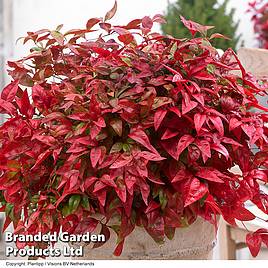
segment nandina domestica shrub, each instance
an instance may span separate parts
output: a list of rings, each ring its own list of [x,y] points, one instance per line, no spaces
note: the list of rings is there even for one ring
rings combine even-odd
[[[209,42],[212,38],[225,38],[220,34],[207,35],[207,30],[212,26],[204,26],[180,17],[193,36],[191,39],[178,39],[151,32],[152,24],[164,21],[160,15],[134,20],[123,26],[113,26],[108,21],[113,17],[116,6],[103,19],[93,18],[88,21],[85,29],[75,29],[61,34],[61,26],[52,31],[45,29],[35,32],[29,32],[24,42],[32,41],[35,45],[29,55],[17,61],[8,62],[12,82],[3,89],[0,101],[1,112],[10,116],[0,128],[0,194],[2,209],[6,214],[4,230],[12,221],[16,234],[30,234],[66,231],[72,234],[92,232],[99,226],[108,240],[111,231],[117,233],[118,239],[114,254],[121,255],[124,242],[136,226],[142,226],[156,242],[161,243],[166,237],[172,239],[176,228],[190,226],[199,216],[217,226],[217,216],[221,215],[229,224],[236,225],[236,221],[250,221],[256,217],[245,206],[245,201],[250,201],[268,215],[268,196],[261,191],[259,183],[267,183],[268,152],[267,147],[267,109],[258,104],[256,96],[265,94],[265,83],[257,81],[245,71],[234,52],[229,48],[221,58]],[[268,230],[261,229],[247,235],[247,242],[252,254],[256,257],[262,242],[268,245]],[[109,225],[110,218],[117,218],[120,224],[116,226]],[[240,167],[241,175],[231,172],[234,166]],[[202,33],[202,38],[194,38],[196,32]],[[28,243],[18,243],[17,247],[23,247]],[[258,150],[252,151],[254,145]]]
[[[268,49],[268,3],[262,0],[258,1],[254,1],[249,3],[249,8],[248,12],[252,13],[251,21],[252,20],[254,24],[254,31],[257,36],[257,39],[259,43],[259,47],[262,48]]]

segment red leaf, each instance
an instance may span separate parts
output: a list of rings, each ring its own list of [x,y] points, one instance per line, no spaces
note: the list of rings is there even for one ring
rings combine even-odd
[[[200,182],[197,178],[195,178],[188,180],[188,181],[184,188],[184,207],[188,206],[196,201],[197,201],[203,197],[208,191],[208,189],[206,185]]]
[[[5,100],[6,101],[12,102],[14,99],[17,93],[18,89],[19,80],[14,80],[3,89],[1,95],[1,99]]]
[[[98,248],[104,245],[110,238],[110,231],[108,227],[106,225],[102,224],[102,228],[101,229],[100,234],[103,234],[105,238],[105,241],[103,242],[98,242],[94,243],[93,248]]]
[[[134,130],[128,135],[130,138],[143,145],[144,147],[153,152],[157,155],[159,155],[159,153],[157,151],[151,144],[148,137],[144,131],[140,129],[135,129],[137,130]]]
[[[124,240],[122,240],[116,247],[116,248],[113,253],[115,256],[120,256],[122,252],[124,244]]]
[[[177,142],[173,140],[175,139],[169,139],[171,140],[163,141],[162,140],[161,144],[165,151],[171,156],[175,159],[178,160],[178,152],[176,144]]]
[[[31,169],[32,170],[39,166],[43,161],[47,159],[49,155],[51,155],[52,152],[50,150],[46,150],[46,151],[40,154],[37,159],[34,165]]]
[[[172,179],[172,183],[178,182],[183,180],[188,179],[193,177],[193,175],[188,172],[184,169],[180,169]]]
[[[45,92],[44,88],[39,85],[34,85],[32,88],[32,96],[33,102],[37,108],[41,109],[43,108],[47,108],[47,110],[50,106],[51,101],[51,97]]]
[[[177,117],[181,117],[181,113],[178,107],[170,107],[169,110],[177,115],[179,116]]]
[[[144,179],[139,178],[138,177],[137,184],[139,187],[140,188],[142,197],[145,204],[148,205],[148,199],[150,192],[150,188],[148,184],[143,180]]]
[[[245,208],[243,207],[239,207],[235,209],[232,213],[233,217],[237,219],[237,220],[244,221],[250,221],[255,219],[256,218],[255,215]]]
[[[2,113],[6,113],[10,115],[16,115],[17,113],[17,111],[14,105],[11,103],[7,101],[0,99],[0,112]]]
[[[177,147],[177,151],[176,160],[178,160],[181,153],[195,140],[191,135],[185,135],[181,137],[178,143]]]
[[[259,234],[255,233],[248,233],[246,237],[246,243],[253,257],[256,257],[258,254],[260,250],[261,246],[261,241],[262,243],[261,236]]]
[[[211,149],[213,149],[218,152],[225,156],[227,160],[229,158],[229,154],[226,148],[221,144],[211,144]]]
[[[87,30],[89,30],[95,25],[101,21],[99,18],[92,18],[88,20],[86,26]]]
[[[30,103],[28,94],[27,90],[24,90],[20,103],[19,108],[21,113],[26,116],[30,118],[32,117],[34,112],[33,108]]]
[[[57,141],[53,136],[39,135],[33,135],[32,138],[32,140],[37,140],[47,145],[48,146],[54,146],[57,142]]]
[[[175,131],[168,128],[164,133],[161,138],[161,140],[164,140],[172,138],[178,135],[180,133],[177,131]]]
[[[133,35],[131,34],[123,34],[118,36],[119,41],[120,41],[126,45],[130,44],[134,39]]]
[[[198,134],[203,125],[206,119],[206,115],[197,113],[197,114],[194,115],[194,120],[195,128],[197,132]]]
[[[156,131],[160,126],[167,113],[167,110],[159,109],[155,112],[154,117],[154,125]]]
[[[183,99],[182,104],[182,114],[186,114],[187,113],[193,109],[198,105],[198,103],[194,101],[191,101],[191,99],[188,103],[185,99]]]
[[[200,150],[202,154],[202,158],[204,163],[208,160],[207,159],[211,157],[211,151],[209,142],[205,140],[199,140],[195,141],[195,142],[197,146]]]
[[[203,107],[204,105],[204,101],[205,103],[203,95],[204,94],[198,93],[192,95]]]
[[[224,136],[224,129],[223,125],[222,120],[219,116],[209,116],[210,121],[212,122],[214,126],[218,131],[221,136]]]
[[[104,20],[105,21],[109,20],[113,18],[117,10],[117,1],[115,0],[114,6],[113,6],[111,10],[106,13]]]
[[[152,200],[152,202],[151,200],[148,206],[144,212],[146,214],[147,214],[159,208],[160,206],[160,204],[159,204]]]
[[[86,234],[84,233],[88,232],[92,233],[96,228],[99,222],[99,221],[93,218],[86,218],[80,222],[77,226],[74,232],[76,234]]]
[[[124,28],[129,30],[132,29],[139,29],[140,27],[141,19],[135,19],[133,20],[127,24]]]
[[[206,168],[202,168],[196,173],[196,177],[197,176],[206,180],[208,180],[214,182],[223,183],[224,181],[217,176],[216,172],[210,169]]]

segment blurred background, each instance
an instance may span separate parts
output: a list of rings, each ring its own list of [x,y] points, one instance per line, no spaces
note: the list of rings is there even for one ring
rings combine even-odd
[[[161,31],[167,34],[171,34],[177,37],[186,37],[186,33],[180,22],[179,17],[180,14],[187,18],[206,25],[215,25],[215,31],[223,34],[232,39],[230,41],[224,40],[216,41],[215,46],[223,50],[231,47],[236,51],[242,47],[250,48],[259,47],[266,47],[264,30],[268,29],[268,25],[266,16],[268,8],[260,10],[264,5],[268,5],[268,1],[264,1],[257,7],[258,1],[236,0],[141,0],[118,0],[118,9],[117,14],[113,19],[114,24],[124,24],[135,18],[141,18],[147,15],[152,16],[156,14],[164,14],[168,22],[168,25],[154,27],[156,31]],[[26,36],[28,31],[34,31],[45,28],[54,29],[60,24],[64,24],[63,30],[85,27],[87,20],[92,17],[102,17],[114,5],[114,0],[0,0],[0,88],[7,84],[9,79],[6,73],[6,61],[19,58],[27,55],[32,44],[22,45],[22,41],[15,42],[19,37]],[[221,227],[218,239],[219,242],[214,251],[214,259],[228,259],[232,258],[241,259],[249,259],[251,258],[248,250],[242,242],[245,231],[245,227],[231,228],[225,224],[221,223]],[[264,259],[268,259],[268,251],[264,248],[258,258]],[[259,223],[255,220],[248,228],[252,228],[259,227]],[[3,239],[0,246],[0,255],[3,254],[4,245]],[[246,12],[250,8],[252,12]],[[0,123],[4,120],[0,117]],[[260,20],[259,16],[263,16]]]

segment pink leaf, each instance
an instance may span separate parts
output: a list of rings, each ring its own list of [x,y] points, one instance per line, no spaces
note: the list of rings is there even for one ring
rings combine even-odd
[[[110,167],[112,169],[114,169],[126,166],[127,165],[132,161],[133,157],[132,155],[128,155],[124,154],[120,156]]]
[[[235,118],[231,118],[229,124],[229,130],[231,131],[236,128],[242,124],[241,120],[239,120]]]
[[[212,28],[214,28],[214,26],[205,26],[197,23],[190,20],[186,20],[183,16],[180,16],[182,22],[189,31],[191,32],[192,36],[194,36],[196,32],[200,32],[201,34],[205,35],[207,31],[208,30]]]
[[[143,157],[144,158],[151,161],[161,161],[165,159],[165,158],[158,155],[156,155],[153,153],[147,151],[143,151],[139,153],[139,157]]]
[[[154,125],[156,131],[160,126],[167,113],[167,110],[159,109],[155,112],[154,117]]]
[[[142,26],[145,28],[151,29],[153,25],[153,21],[152,20],[149,16],[145,16],[142,20]]]
[[[101,157],[102,152],[101,147],[93,147],[90,152],[90,158],[92,165],[93,168],[95,168],[97,164]]]

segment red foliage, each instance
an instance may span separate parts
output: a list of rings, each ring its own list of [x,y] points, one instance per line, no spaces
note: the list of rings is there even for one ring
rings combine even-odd
[[[248,12],[252,12],[252,16],[251,20],[253,21],[254,25],[254,32],[256,33],[258,41],[259,41],[259,47],[263,48],[268,49],[268,3],[264,3],[264,1],[262,0],[258,0],[260,1],[254,1],[249,3],[249,8]]]
[[[245,202],[250,200],[268,215],[268,196],[261,192],[258,182],[266,183],[268,162],[267,115],[261,112],[268,109],[259,105],[255,95],[265,95],[265,87],[245,71],[233,51],[229,48],[221,58],[209,42],[210,38],[205,36],[208,28],[182,18],[183,23],[192,33],[201,32],[205,37],[181,40],[151,32],[154,23],[164,21],[160,15],[134,20],[124,26],[114,26],[107,22],[114,14],[116,6],[105,16],[105,20],[94,18],[89,20],[85,29],[73,29],[64,34],[60,32],[61,25],[55,31],[45,30],[29,32],[24,42],[32,41],[36,44],[28,57],[9,63],[9,73],[13,80],[2,92],[0,102],[1,113],[9,115],[9,119],[0,127],[0,196],[3,209],[6,213],[6,226],[13,221],[16,233],[59,232],[60,228],[71,233],[92,232],[100,223],[107,238],[112,227],[107,223],[111,217],[118,216],[120,226],[116,230],[118,237],[118,244],[114,254],[120,255],[125,239],[137,225],[143,226],[156,242],[162,242],[166,236],[172,240],[175,229],[189,225],[199,216],[216,225],[215,215],[222,215],[227,222],[234,225],[236,220],[243,221],[253,220],[255,216],[245,208]],[[255,256],[261,240],[267,244],[267,229],[248,237],[247,242]],[[89,37],[99,25],[99,36],[95,41]],[[234,174],[230,169],[236,165],[241,169],[242,175]],[[231,70],[240,70],[241,76],[234,74]],[[252,146],[258,148],[257,152],[252,152]],[[252,111],[252,106],[260,109]]]

